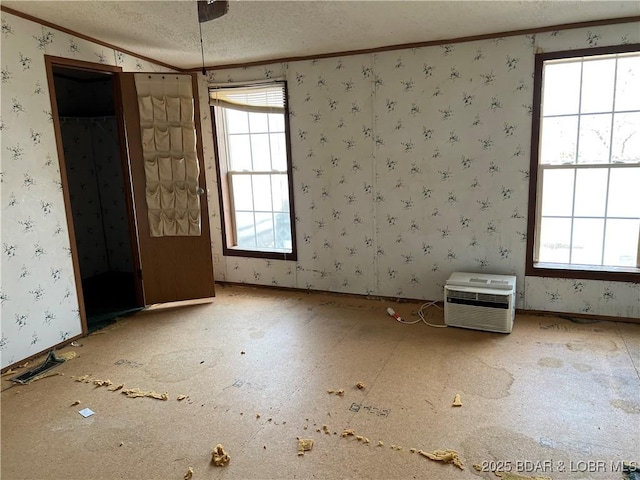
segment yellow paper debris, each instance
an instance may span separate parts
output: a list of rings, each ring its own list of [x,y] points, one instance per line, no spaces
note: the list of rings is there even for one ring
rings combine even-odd
[[[365,384],[362,382],[358,382],[356,385],[357,388],[361,390],[365,388]]]
[[[384,443],[382,441],[378,441],[378,445],[376,446],[383,447],[384,445]]]
[[[464,466],[462,461],[459,457],[458,451],[452,450],[436,450],[432,453],[419,450],[418,453],[423,456],[435,461],[440,461],[446,463],[451,463],[453,464],[462,470],[464,470]]]
[[[313,439],[305,439],[297,438],[298,442],[298,456],[302,456],[306,453],[304,452],[311,450],[314,444],[314,443]]]
[[[365,438],[364,437],[360,435],[356,435],[356,439],[359,441],[361,441]]]
[[[191,480],[193,476],[194,471],[192,467],[188,467],[188,471],[187,472],[184,476],[184,480]]]
[[[230,457],[224,450],[222,444],[217,444],[212,453],[212,462],[217,466],[224,466],[229,463]]]
[[[64,373],[57,372],[55,373],[44,374],[39,376],[34,377],[31,381],[32,382],[38,381],[43,379],[52,377],[57,376],[64,376]]]
[[[74,351],[67,351],[69,352],[60,353],[56,353],[56,355],[57,357],[66,361],[70,360],[76,357],[77,355],[78,354]]]
[[[10,369],[0,375],[2,376],[2,377],[10,375],[17,372],[17,370],[11,369]]]
[[[112,385],[112,382],[109,380],[97,380],[97,379],[93,381],[93,384],[97,386],[97,387],[108,386]]]
[[[515,473],[509,472],[495,471],[494,474],[499,477],[503,480],[552,480],[551,477],[543,476],[532,476],[522,475]]]
[[[123,388],[124,386],[124,384],[120,384],[118,385],[114,385],[109,387],[108,390],[111,391],[117,391]]]
[[[355,435],[355,430],[353,429],[346,429],[341,433],[342,437],[353,436]]]
[[[78,400],[74,401],[71,405],[71,406],[75,406],[80,404],[81,402]]]
[[[327,392],[329,394],[333,394],[334,392],[334,390],[332,389],[328,389]]]
[[[121,392],[129,398],[146,397],[167,401],[168,397],[167,393],[160,394],[154,391],[142,391],[138,388],[133,389],[125,389]]]
[[[179,395],[177,398],[178,401],[181,401],[187,398],[187,395]]]
[[[416,453],[417,449],[415,448],[410,448],[410,453]]]
[[[256,417],[257,419],[261,417],[261,415],[260,414],[256,414]]]
[[[339,389],[336,393],[336,395],[341,396],[345,395],[344,394],[344,389]]]
[[[369,444],[370,442],[371,441],[367,438],[365,437],[364,436],[363,441],[365,444]]]
[[[483,470],[483,467],[479,464],[474,464],[473,467],[476,471],[480,471],[479,472]]]
[[[456,394],[453,402],[452,406],[457,407],[463,406],[462,405],[460,394]]]
[[[86,374],[88,375],[84,375],[75,379],[76,382],[82,382],[89,383],[91,382],[90,375]]]

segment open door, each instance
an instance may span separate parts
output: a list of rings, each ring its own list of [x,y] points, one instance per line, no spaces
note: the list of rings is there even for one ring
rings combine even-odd
[[[213,268],[200,122],[196,74],[118,73],[131,175],[145,305],[214,297]]]

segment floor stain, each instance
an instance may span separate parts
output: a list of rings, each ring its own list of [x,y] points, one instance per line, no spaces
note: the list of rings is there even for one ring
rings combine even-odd
[[[640,405],[627,401],[620,399],[610,400],[611,405],[624,411],[630,414],[640,414]]]
[[[559,368],[563,366],[563,361],[559,359],[551,357],[543,357],[538,360],[538,365],[544,367],[555,368]]]
[[[566,346],[569,350],[578,352],[587,351],[597,353],[612,353],[618,351],[618,346],[613,340],[605,339],[590,339],[588,340],[578,340],[567,342]]]
[[[634,385],[630,384],[629,379],[623,376],[615,375],[610,374],[612,373],[602,374],[597,374],[593,373],[592,376],[593,380],[605,388],[609,390],[618,390],[626,388],[634,388]]]
[[[168,352],[154,356],[145,368],[146,372],[155,379],[170,383],[177,382],[190,378],[202,373],[203,368],[211,368],[215,366],[223,356],[222,350],[215,348],[194,348]]]
[[[598,327],[591,327],[583,325],[574,325],[567,323],[555,323],[539,322],[539,329],[544,330],[562,332],[578,332],[580,333],[585,332],[604,333],[607,331],[605,329]]]
[[[502,427],[493,426],[472,430],[461,443],[462,448],[461,455],[469,465],[477,464],[484,470],[478,473],[474,468],[469,469],[473,474],[487,478],[497,478],[484,472],[491,472],[496,470],[511,471],[529,475],[533,474],[542,475],[548,474],[551,472],[539,471],[526,471],[534,467],[536,462],[543,462],[553,458],[554,466],[560,461],[565,461],[568,466],[570,454],[564,450],[540,444],[536,439]]]
[[[114,361],[114,365],[120,366],[124,366],[132,368],[139,368],[144,366],[144,364],[134,361],[126,359],[120,359],[115,362]]]
[[[590,365],[578,363],[574,363],[573,366],[575,369],[581,372],[588,372],[592,370],[592,368]]]
[[[255,331],[252,331],[250,334],[250,338],[255,339],[259,339],[264,337],[265,335],[265,334],[264,330],[259,330]]]

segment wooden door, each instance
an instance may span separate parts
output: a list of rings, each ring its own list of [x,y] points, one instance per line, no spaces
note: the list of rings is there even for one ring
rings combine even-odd
[[[144,304],[148,306],[153,304],[207,298],[214,296],[213,268],[207,200],[207,196],[201,134],[201,122],[197,86],[197,79],[195,75],[169,73],[165,75],[191,78],[196,136],[196,150],[199,167],[197,177],[200,199],[200,235],[184,236],[152,236],[152,227],[148,215],[148,206],[146,193],[147,179],[143,149],[140,116],[134,73],[119,73],[118,77],[121,94],[133,193],[133,199],[137,229],[144,298]]]

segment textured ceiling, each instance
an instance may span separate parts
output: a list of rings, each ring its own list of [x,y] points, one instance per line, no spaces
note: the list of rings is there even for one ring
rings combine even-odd
[[[636,1],[317,1],[265,1],[231,0],[228,15],[202,25],[206,65],[213,66],[355,50],[417,42],[423,42],[589,21],[640,15],[640,2]],[[181,68],[193,68],[202,66],[196,0],[160,1],[70,1],[2,0],[2,5],[141,55]]]

